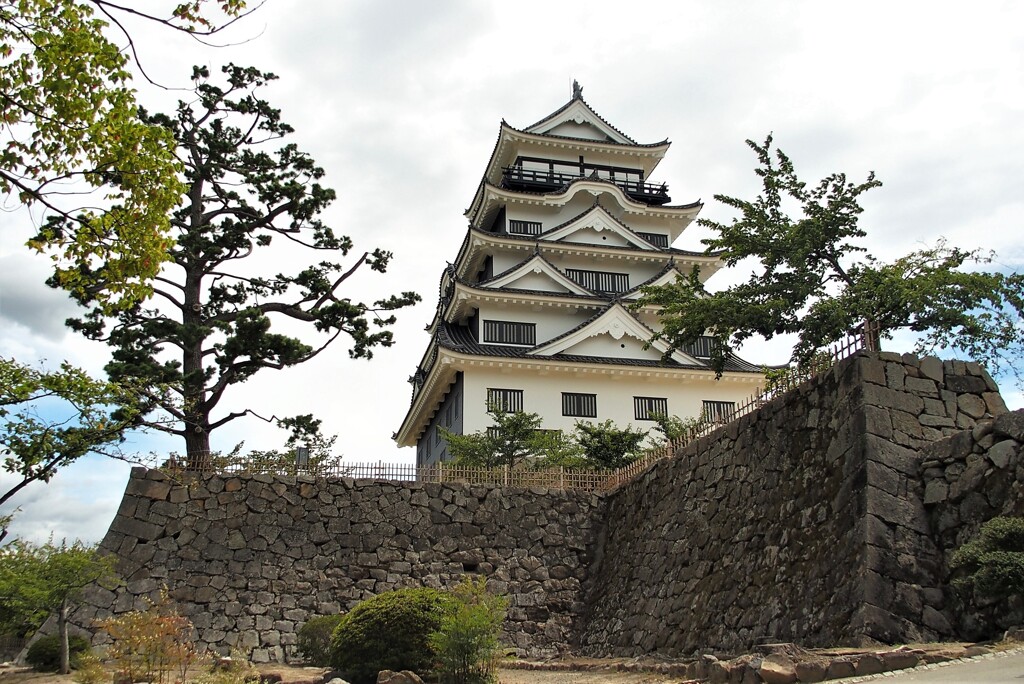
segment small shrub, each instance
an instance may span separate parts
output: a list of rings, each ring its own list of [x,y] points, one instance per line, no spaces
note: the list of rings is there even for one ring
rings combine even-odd
[[[191,684],[250,684],[261,681],[260,672],[250,663],[245,655],[237,651],[232,651],[231,656],[214,660],[206,671],[190,680]]]
[[[330,615],[311,618],[300,628],[297,634],[297,648],[309,665],[324,666],[330,665],[331,657],[331,638],[335,629],[342,619],[344,615]]]
[[[109,633],[113,641],[108,650],[109,657],[113,660],[118,674],[132,682],[154,681],[158,684],[167,684],[172,673],[178,682],[185,682],[189,670],[202,658],[192,636],[193,626],[186,617],[179,615],[166,593],[162,591],[160,601],[154,603],[145,611],[133,611],[96,623],[99,627]]]
[[[353,684],[374,684],[380,670],[427,672],[433,665],[433,655],[429,642],[429,635],[440,628],[443,618],[455,610],[457,601],[450,594],[429,588],[416,588],[384,593],[363,601],[341,619],[333,635],[331,645],[331,665]]]
[[[955,585],[973,590],[979,596],[993,601],[1013,595],[1024,595],[1024,518],[1010,517],[996,517],[983,524],[978,535],[955,552],[950,562],[950,568],[953,572]]]
[[[486,580],[482,577],[476,580],[468,578],[453,591],[458,602],[456,610],[443,618],[440,629],[430,635],[430,643],[435,653],[437,663],[436,672],[442,684],[488,684],[496,681],[496,672],[500,651],[498,639],[507,608],[507,599],[489,594],[486,589]]]
[[[26,660],[36,671],[54,672],[60,670],[60,639],[58,635],[48,635],[37,640],[29,649],[26,655]],[[88,652],[90,647],[89,643],[84,637],[72,634],[69,638],[69,650],[73,666],[75,664],[79,655]]]
[[[99,659],[91,653],[83,653],[78,657],[76,668],[72,676],[73,681],[77,684],[102,684],[110,679],[109,675]]]

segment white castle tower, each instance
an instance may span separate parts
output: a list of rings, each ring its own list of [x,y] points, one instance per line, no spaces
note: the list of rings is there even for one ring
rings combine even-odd
[[[722,266],[718,257],[671,247],[701,209],[701,203],[671,204],[666,185],[648,180],[671,143],[638,144],[599,116],[582,97],[582,89],[574,82],[572,100],[547,117],[522,130],[501,122],[498,140],[466,216],[470,225],[456,257],[442,275],[437,313],[428,328],[430,343],[412,378],[413,401],[395,437],[398,446],[417,446],[417,465],[429,465],[449,458],[439,426],[461,435],[483,430],[491,424],[486,408],[492,403],[541,415],[544,429],[571,431],[576,421],[614,421],[618,426],[652,427],[652,414],[722,417],[764,383],[760,368],[733,356],[720,380],[709,366],[710,338],[666,356],[667,346],[658,342],[644,348],[659,326],[656,308],[632,309],[642,286],[667,283],[699,266],[702,282]]]

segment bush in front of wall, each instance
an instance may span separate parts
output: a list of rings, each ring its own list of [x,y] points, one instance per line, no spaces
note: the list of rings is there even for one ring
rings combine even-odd
[[[331,661],[331,638],[335,629],[342,619],[343,614],[312,617],[298,630],[296,646],[299,652],[309,665],[320,666],[329,666]]]
[[[434,655],[429,642],[429,635],[439,629],[445,616],[456,611],[457,599],[446,592],[428,588],[394,590],[380,594],[360,603],[342,618],[334,632],[331,642],[331,664],[343,678],[354,684],[374,684],[381,670],[427,672],[433,665]]]
[[[40,638],[30,646],[26,655],[26,660],[36,671],[53,672],[60,670],[60,639],[58,635],[49,635]],[[70,635],[69,640],[69,648],[72,665],[74,667],[78,656],[89,651],[90,646],[88,640],[78,635]]]
[[[996,517],[983,524],[978,535],[956,551],[950,562],[950,568],[954,575],[954,584],[971,590],[978,596],[986,600],[995,601],[1014,595],[1024,595],[1024,517]]]

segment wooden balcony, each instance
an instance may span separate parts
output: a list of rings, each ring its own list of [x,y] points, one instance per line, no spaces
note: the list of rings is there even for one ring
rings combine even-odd
[[[627,176],[617,176],[614,169],[606,172],[597,169],[583,168],[579,171],[570,168],[556,169],[531,169],[518,166],[503,167],[502,188],[535,192],[549,192],[556,191],[581,178],[590,177],[596,170],[599,179],[612,182],[626,193],[632,199],[651,205],[662,205],[671,201],[666,184],[652,184]]]

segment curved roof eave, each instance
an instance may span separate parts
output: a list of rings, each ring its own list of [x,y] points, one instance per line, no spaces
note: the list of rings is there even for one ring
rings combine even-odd
[[[545,204],[553,206],[560,206],[566,203],[578,192],[590,186],[597,187],[600,192],[607,192],[614,195],[622,207],[635,213],[666,217],[695,218],[703,206],[702,200],[680,205],[649,205],[632,199],[617,185],[612,181],[590,177],[581,177],[575,179],[559,190],[548,192],[534,192],[506,189],[492,183],[486,178],[482,179],[471,205],[464,213],[471,225],[476,226],[488,195],[495,197],[502,197],[507,201],[521,201],[534,204]],[[542,201],[531,201],[530,198],[542,198]]]

